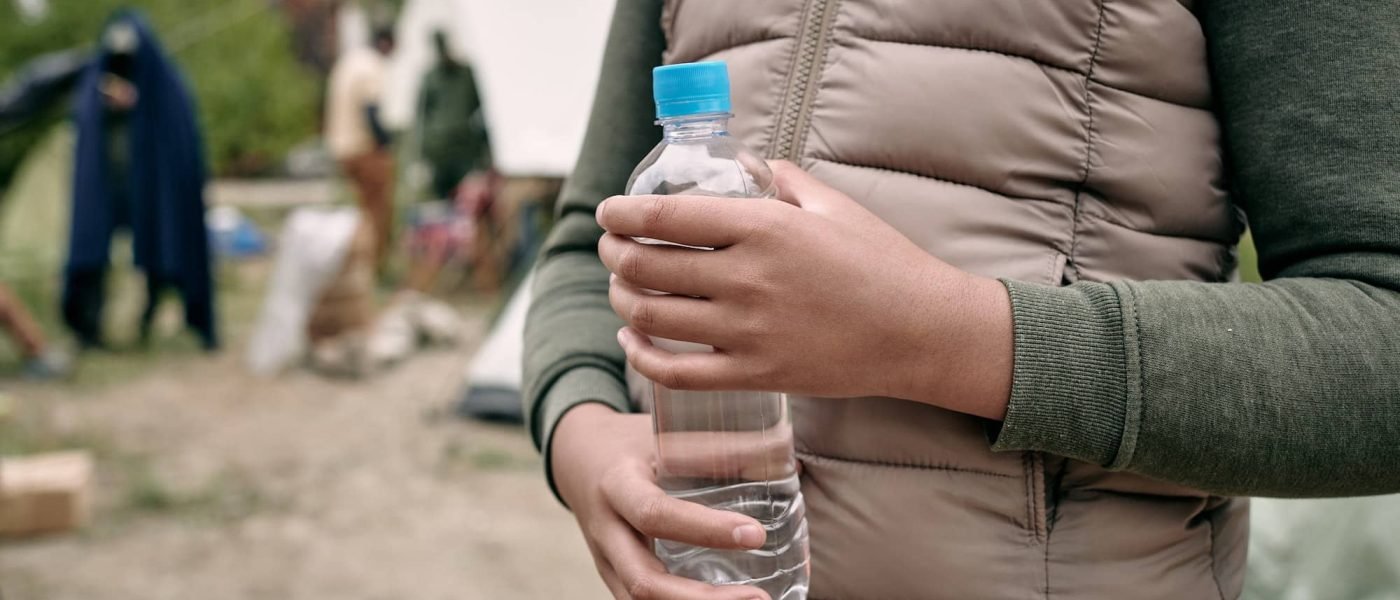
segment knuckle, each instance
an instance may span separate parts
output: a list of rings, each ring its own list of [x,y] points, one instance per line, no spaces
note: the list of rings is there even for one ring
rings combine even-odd
[[[750,380],[758,382],[774,382],[779,380],[782,374],[782,370],[781,366],[773,362],[765,360],[747,360],[745,370]]]
[[[651,534],[655,532],[665,523],[667,513],[665,503],[665,497],[658,495],[642,500],[637,509],[635,527],[644,533]]]
[[[754,316],[743,320],[740,324],[741,330],[746,338],[753,341],[761,341],[767,338],[772,334],[774,327],[770,319],[758,316]]]
[[[755,212],[750,220],[746,238],[756,240],[767,240],[779,234],[786,223],[784,217],[771,210],[760,210]]]
[[[770,161],[769,165],[775,176],[782,176],[790,174],[792,170],[797,168],[795,164],[787,160],[777,160],[773,161]]]
[[[627,320],[634,327],[643,331],[648,331],[653,327],[655,320],[655,307],[653,303],[646,299],[636,299],[633,303],[628,311]]]
[[[642,221],[645,228],[649,230],[666,225],[669,221],[674,210],[673,204],[664,196],[658,196],[650,199],[647,203],[642,214]]]
[[[755,265],[751,265],[741,269],[736,278],[737,291],[745,298],[753,299],[766,296],[770,292],[772,277],[766,274],[766,269]]]
[[[671,389],[680,390],[691,389],[686,385],[690,384],[688,378],[674,365],[666,364],[657,368],[654,380],[666,387]]]
[[[630,281],[634,281],[642,275],[645,258],[645,247],[637,243],[633,243],[625,246],[618,259],[618,274],[625,279]]]
[[[657,585],[654,578],[650,575],[644,573],[633,576],[627,583],[627,591],[629,596],[635,600],[657,600],[660,598]]]

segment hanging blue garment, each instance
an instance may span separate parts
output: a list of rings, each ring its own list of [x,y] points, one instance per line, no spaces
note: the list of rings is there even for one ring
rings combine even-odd
[[[190,91],[174,62],[166,55],[146,20],[134,11],[120,11],[108,22],[107,32],[122,28],[135,47],[115,48],[105,42],[82,74],[77,90],[75,113],[77,140],[74,171],[72,225],[63,302],[64,319],[84,344],[100,344],[100,321],[104,275],[109,263],[112,234],[120,227],[131,230],[135,266],[146,275],[149,299],[141,330],[144,338],[163,289],[175,289],[184,301],[186,323],[199,335],[206,348],[217,347],[209,236],[204,218],[205,163],[195,104]],[[109,109],[101,88],[114,70],[134,85],[138,95],[134,108],[120,115]]]

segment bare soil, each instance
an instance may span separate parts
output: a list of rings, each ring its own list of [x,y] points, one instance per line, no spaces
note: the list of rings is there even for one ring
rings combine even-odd
[[[238,349],[216,356],[189,355],[158,361],[128,379],[96,387],[0,383],[15,407],[0,433],[11,448],[88,447],[97,455],[99,476],[93,524],[79,533],[0,543],[0,595],[4,600],[463,599],[607,597],[570,515],[554,501],[542,480],[539,458],[519,427],[466,422],[447,413],[460,388],[465,363],[485,329],[485,310],[472,309],[470,343],[454,349],[427,352],[370,381],[334,381],[301,371],[264,381],[245,374]]]

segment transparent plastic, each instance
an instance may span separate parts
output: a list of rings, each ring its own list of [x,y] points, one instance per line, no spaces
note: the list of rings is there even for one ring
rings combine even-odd
[[[709,583],[751,585],[765,590],[774,600],[806,600],[809,576],[808,534],[803,500],[799,488],[791,425],[786,397],[778,393],[733,391],[717,392],[676,391],[651,383],[651,396],[640,401],[652,413],[656,443],[658,483],[669,495],[718,509],[739,512],[758,519],[768,534],[763,548],[750,551],[728,551],[697,547],[658,539],[654,550],[671,573]],[[771,198],[775,193],[772,174],[764,160],[727,134],[728,114],[707,114],[660,120],[666,137],[635,170],[628,185],[628,194],[695,195],[741,198]],[[710,346],[654,338],[657,345],[677,352],[711,352]]]

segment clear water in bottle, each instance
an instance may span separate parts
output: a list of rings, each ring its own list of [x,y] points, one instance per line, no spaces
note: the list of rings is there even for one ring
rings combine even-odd
[[[677,391],[652,383],[650,404],[656,437],[658,482],[670,495],[713,508],[743,513],[758,520],[768,533],[764,548],[748,551],[723,551],[657,539],[654,550],[671,573],[714,584],[744,584],[764,589],[774,600],[806,600],[808,581],[808,539],[804,505],[799,487],[787,397],[777,393],[736,391],[712,392]],[[772,197],[776,191],[767,163],[728,134],[729,86],[725,64],[712,62],[659,67],[654,73],[658,120],[665,138],[636,169],[628,185],[628,194],[699,195],[746,199]],[[709,352],[711,347],[657,338],[654,342],[673,351]]]

